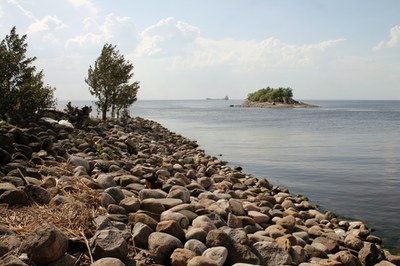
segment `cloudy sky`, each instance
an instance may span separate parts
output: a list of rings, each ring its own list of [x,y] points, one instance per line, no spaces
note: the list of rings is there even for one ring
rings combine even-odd
[[[46,83],[57,88],[56,97],[60,100],[93,100],[84,81],[89,66],[93,65],[105,43],[115,44],[120,52],[134,64],[134,80],[140,81],[139,99],[203,99],[207,97],[225,97],[244,99],[248,93],[267,86],[276,87],[293,87],[295,98],[302,99],[400,99],[400,1],[396,0],[303,0],[117,0],[0,0],[0,40],[16,25],[18,34],[27,34],[28,54],[37,57],[36,66],[44,70]]]

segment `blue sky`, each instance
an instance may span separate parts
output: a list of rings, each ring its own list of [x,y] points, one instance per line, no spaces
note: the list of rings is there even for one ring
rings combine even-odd
[[[60,100],[86,100],[92,98],[84,81],[89,65],[93,65],[105,43],[115,44],[119,50],[134,66],[134,80],[140,81],[139,99],[203,99],[207,97],[225,97],[244,99],[248,93],[267,86],[276,87],[292,87],[297,99],[400,99],[400,0],[363,1],[289,0],[196,0],[141,0],[100,1],[88,0],[0,0],[0,38],[3,39],[13,26],[17,26],[17,33],[28,35],[28,53],[38,58],[34,65],[45,72],[45,81],[56,88],[56,97]]]

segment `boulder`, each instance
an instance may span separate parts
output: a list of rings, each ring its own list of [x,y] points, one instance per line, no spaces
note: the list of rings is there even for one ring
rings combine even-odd
[[[288,215],[277,221],[276,224],[281,226],[290,232],[292,232],[296,223],[296,220],[294,216],[290,215]]]
[[[27,185],[26,187],[25,185],[24,191],[30,199],[34,201],[35,203],[40,204],[40,205],[49,203],[51,199],[51,196],[49,192],[45,189],[39,186],[35,185]]]
[[[10,206],[26,206],[30,205],[30,201],[28,197],[24,191],[17,189],[15,190],[8,190],[4,192],[0,195],[0,204],[2,203],[7,204]]]
[[[221,246],[225,247],[228,251],[228,255],[227,262],[230,265],[240,262],[246,263],[259,264],[260,262],[259,258],[254,254],[248,246],[237,243],[226,233],[218,229],[214,229],[207,234],[206,243],[208,247],[214,247]]]
[[[324,245],[323,246],[322,250],[327,253],[331,254],[335,253],[339,250],[339,246],[337,242],[331,239],[324,237],[318,237],[313,240],[312,245],[315,245],[316,243]]]
[[[190,200],[190,191],[186,188],[182,186],[174,185],[176,186],[172,186],[168,193],[167,197],[170,198],[174,198],[182,200],[183,203],[188,203]]]
[[[358,256],[359,259],[362,264],[366,266],[372,266],[376,264],[385,259],[385,257],[382,251],[374,244],[372,244],[366,243],[363,248],[359,251]]]
[[[191,258],[195,257],[196,255],[193,251],[186,249],[182,248],[178,248],[174,250],[170,258],[172,266],[186,266],[188,262]]]
[[[271,218],[267,215],[257,211],[249,211],[248,214],[249,217],[253,218],[255,222],[259,224],[268,223],[270,219]]]
[[[34,231],[30,232],[23,242],[21,246],[21,251],[27,253],[30,260],[37,264],[46,264],[57,260],[64,255],[67,250],[68,246],[68,238],[60,231],[51,224],[45,223],[38,227]]]
[[[135,247],[136,246],[137,247],[146,249],[148,246],[148,238],[151,233],[153,233],[153,230],[147,225],[143,223],[139,222],[136,222],[132,230],[132,239]]]
[[[218,264],[216,265],[222,266],[224,265],[228,255],[228,251],[226,248],[226,247],[221,246],[219,247],[215,247],[209,248],[203,252],[202,256],[206,257],[212,260]]]
[[[73,256],[69,254],[65,254],[60,258],[58,260],[51,263],[47,264],[47,266],[75,266],[77,262],[77,259]]]
[[[123,192],[120,188],[116,187],[110,187],[106,189],[105,188],[104,192],[110,195],[115,201],[118,205],[125,197],[125,196]]]
[[[89,173],[90,171],[90,166],[87,160],[83,158],[78,156],[73,155],[68,158],[68,163],[69,163],[75,166],[75,167],[80,166],[84,167],[86,171],[86,173]]]
[[[160,221],[165,221],[172,220],[177,221],[181,228],[186,229],[187,229],[190,223],[188,218],[184,215],[180,213],[167,210],[162,213],[161,212]]]
[[[125,266],[125,265],[120,259],[116,258],[111,258],[107,257],[98,260],[91,264],[91,266]]]
[[[198,265],[205,266],[218,266],[219,264],[211,259],[207,257],[201,256],[196,256],[188,261],[187,266],[200,266]]]
[[[165,192],[159,189],[143,189],[139,191],[138,197],[140,201],[143,201],[144,199],[153,198],[166,198],[168,194]]]
[[[127,213],[133,213],[139,210],[140,208],[140,204],[139,200],[135,197],[126,197],[120,201],[119,205],[124,208]]]
[[[96,179],[96,181],[100,186],[100,187],[104,189],[117,186],[116,185],[116,182],[114,180],[112,175],[103,173],[104,174],[100,174]]]
[[[158,199],[152,198],[143,199],[140,205],[142,210],[148,211],[153,213],[160,214],[165,211],[165,208],[163,204],[158,201]]]
[[[262,242],[258,242],[253,245],[253,247],[258,253],[261,260],[261,265],[265,266],[272,265],[280,265],[291,264],[292,262],[290,254],[283,248],[277,244],[273,242],[268,242],[264,241]]]
[[[206,245],[200,241],[195,239],[190,239],[185,243],[184,248],[193,251],[197,256],[201,256],[203,252],[207,249]]]
[[[92,254],[94,259],[100,259],[106,257],[111,257],[120,259],[124,260],[128,254],[128,245],[126,241],[119,230],[112,228],[106,229],[97,231],[90,241],[90,245],[92,250]]]
[[[169,264],[170,260],[170,257],[175,249],[179,248],[183,248],[182,242],[177,238],[171,235],[164,233],[158,232],[154,232],[149,235],[148,241],[148,246],[150,254],[156,263],[161,264]]]
[[[177,238],[182,241],[185,241],[185,234],[183,230],[179,224],[174,220],[169,220],[167,221],[162,221],[157,224],[156,231],[166,233],[176,237]]]

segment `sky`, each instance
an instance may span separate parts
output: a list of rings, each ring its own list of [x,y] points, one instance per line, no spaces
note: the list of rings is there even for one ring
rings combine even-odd
[[[93,100],[85,80],[89,66],[93,66],[105,43],[116,45],[119,52],[134,65],[134,75],[132,81],[140,81],[139,100],[197,99],[229,97],[233,99],[245,99],[249,93],[265,87],[292,87],[295,99],[323,99],[400,100],[400,0],[302,0],[114,0],[0,0],[0,40],[4,39],[14,25],[20,35],[27,34],[28,55],[37,57],[34,65],[45,74],[45,83],[56,88],[55,95],[58,100]]]

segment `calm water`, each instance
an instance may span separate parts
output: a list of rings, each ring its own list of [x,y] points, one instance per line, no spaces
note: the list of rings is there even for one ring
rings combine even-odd
[[[260,178],[267,178],[272,184],[287,186],[293,194],[307,195],[311,201],[348,219],[365,221],[368,226],[377,230],[374,234],[384,238],[385,245],[399,253],[400,239],[400,101],[308,101],[322,106],[314,109],[258,109],[230,108],[229,104],[239,104],[243,101],[205,100],[196,101],[139,101],[131,107],[131,116],[139,116],[157,121],[169,129],[197,141],[208,154],[216,155],[233,165],[241,165],[245,172]]]
[[[314,109],[256,109],[230,108],[229,104],[238,104],[242,101],[201,100],[197,101],[140,101],[132,106],[131,115],[156,120],[171,130],[190,138],[197,140],[199,144],[207,153],[218,156],[231,164],[243,166],[245,172],[260,178],[267,178],[273,185],[283,185],[289,187],[291,193],[306,195],[313,202],[346,218],[365,221],[368,226],[377,230],[375,234],[383,237],[386,245],[392,249],[400,246],[400,101],[311,101],[322,107]]]

